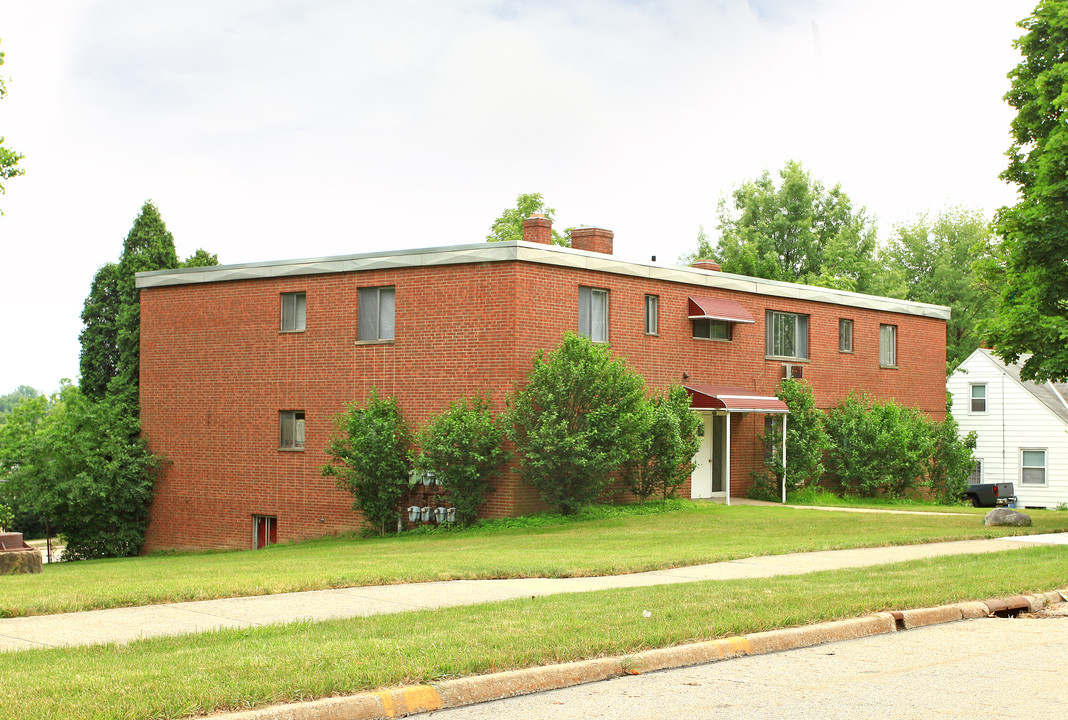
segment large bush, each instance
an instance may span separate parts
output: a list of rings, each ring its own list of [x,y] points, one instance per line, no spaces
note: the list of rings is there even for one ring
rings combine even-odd
[[[760,437],[768,451],[766,471],[771,475],[756,473],[754,489],[750,496],[759,495],[761,499],[780,500],[783,479],[785,475],[788,490],[818,483],[825,472],[824,457],[831,443],[825,427],[825,414],[816,408],[811,386],[804,380],[783,379],[777,391],[777,396],[785,402],[790,412],[786,425],[786,465],[782,459],[782,420],[777,418]]]
[[[597,497],[611,481],[611,476],[630,456],[636,437],[636,420],[645,400],[643,379],[627,367],[622,359],[612,359],[608,345],[593,343],[587,338],[568,333],[558,348],[549,353],[538,351],[524,386],[514,390],[510,397],[506,432],[521,454],[520,468],[523,479],[536,488],[543,500],[563,514],[570,514]]]
[[[934,447],[934,434],[930,422],[917,410],[901,406],[892,401],[876,404],[869,396],[852,394],[827,414],[827,429],[832,445],[826,456],[827,469],[835,478],[844,492],[867,497],[880,496],[901,497],[927,475]]]
[[[351,403],[345,412],[335,418],[336,432],[331,438],[327,452],[334,460],[322,468],[323,475],[336,478],[339,487],[350,492],[354,498],[353,507],[362,514],[368,534],[384,534],[397,523],[400,501],[408,485],[411,436],[402,416],[395,397],[381,398],[373,387],[365,408]]]
[[[663,396],[658,395],[642,403],[635,419],[636,438],[629,457],[623,466],[623,478],[629,490],[641,503],[654,494],[659,494],[665,499],[675,496],[677,490],[690,476],[695,466],[694,457],[700,445],[700,438],[697,433],[702,420],[690,407],[690,395],[683,387],[675,385]]]
[[[476,519],[478,510],[491,486],[490,481],[508,458],[501,445],[504,433],[491,411],[489,399],[480,395],[471,399],[450,403],[448,410],[433,418],[417,435],[421,453],[416,462],[419,469],[433,471],[447,493],[449,501],[456,510],[458,523],[466,524]]]
[[[932,423],[933,449],[927,477],[927,483],[933,496],[944,504],[954,504],[959,503],[968,485],[968,478],[975,465],[973,454],[977,440],[976,431],[970,431],[964,439],[960,437],[958,424],[952,414],[952,395],[947,392],[947,409],[945,421],[938,423]]]
[[[4,445],[5,494],[10,493],[18,507],[33,511],[60,526],[66,543],[65,560],[136,555],[143,545],[152,487],[161,460],[148,452],[143,441],[138,437],[139,422],[128,413],[125,405],[112,397],[93,402],[76,387],[66,383],[43,415],[37,414],[42,408],[24,403],[14,410],[4,430],[23,428],[18,439],[6,435]],[[35,417],[20,418],[20,409]]]

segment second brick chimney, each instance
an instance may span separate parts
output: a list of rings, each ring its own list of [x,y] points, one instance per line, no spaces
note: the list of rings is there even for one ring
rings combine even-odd
[[[529,217],[524,219],[523,224],[523,241],[542,244],[552,244],[552,221],[543,214],[539,213],[534,213]]]
[[[709,259],[699,259],[692,263],[691,267],[698,269],[713,271],[722,271],[721,265]]]
[[[575,249],[612,255],[613,250],[613,243],[614,233],[606,229],[590,227],[574,228],[570,233],[571,241],[571,247]]]

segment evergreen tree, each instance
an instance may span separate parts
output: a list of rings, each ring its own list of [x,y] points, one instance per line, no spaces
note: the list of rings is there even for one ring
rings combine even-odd
[[[93,279],[89,295],[85,301],[81,317],[84,326],[80,336],[81,351],[80,360],[80,388],[87,397],[99,400],[106,395],[109,384],[116,374],[118,363],[118,318],[121,305],[118,289],[118,266],[109,262],[99,269]]]
[[[116,271],[119,306],[116,325],[117,349],[116,374],[109,384],[108,394],[117,398],[135,417],[139,415],[138,393],[139,381],[139,332],[140,315],[139,292],[135,284],[136,272],[177,268],[179,264],[172,235],[167,229],[156,206],[150,201],[146,201],[126,238]]]

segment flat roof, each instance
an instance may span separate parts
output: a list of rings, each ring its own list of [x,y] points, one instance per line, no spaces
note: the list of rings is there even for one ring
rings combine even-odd
[[[386,251],[331,257],[285,260],[142,272],[136,274],[136,287],[145,289],[179,285],[240,280],[458,264],[517,261],[567,267],[770,296],[804,300],[949,320],[950,307],[752,277],[688,267],[620,259],[612,255],[523,241],[505,241],[441,247]]]

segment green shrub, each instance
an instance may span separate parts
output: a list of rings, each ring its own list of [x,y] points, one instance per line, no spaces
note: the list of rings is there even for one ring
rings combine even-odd
[[[900,497],[917,486],[917,481],[926,477],[935,443],[929,421],[917,410],[901,406],[892,401],[876,404],[869,396],[852,394],[827,414],[827,429],[832,445],[826,456],[826,467],[845,492],[867,497],[879,496]]]
[[[462,526],[477,519],[477,512],[491,486],[490,480],[507,460],[508,455],[501,446],[503,431],[491,412],[489,399],[482,395],[451,403],[448,410],[433,418],[419,433],[417,443],[422,450],[415,463],[421,471],[433,471],[447,493],[449,501],[456,510],[457,520]]]
[[[563,514],[570,514],[596,498],[609,484],[612,475],[629,457],[636,439],[635,424],[645,399],[643,379],[628,368],[622,359],[612,359],[608,345],[592,343],[588,338],[566,333],[560,347],[549,353],[538,351],[524,386],[513,391],[509,398],[506,431],[520,453],[520,469],[523,479],[537,490],[543,500]]]
[[[321,469],[322,475],[336,478],[339,487],[350,492],[354,498],[353,507],[363,515],[367,534],[385,534],[397,521],[400,501],[408,485],[411,436],[402,416],[395,397],[381,398],[373,387],[365,408],[351,403],[345,412],[334,418],[337,431],[331,439],[327,451],[334,461]]]
[[[977,439],[976,432],[971,430],[965,438],[960,437],[958,424],[952,414],[952,396],[947,391],[947,410],[945,420],[939,423],[930,423],[933,440],[933,448],[927,476],[927,484],[935,498],[943,504],[959,504],[968,484],[968,478],[975,464],[973,453]]]
[[[695,466],[694,457],[700,445],[698,430],[702,419],[690,409],[691,399],[688,392],[681,386],[677,385],[670,388],[664,396],[658,395],[642,403],[635,418],[636,437],[629,457],[622,467],[623,478],[630,492],[642,503],[653,494],[659,494],[664,500],[675,497],[677,490],[690,476]]]
[[[766,472],[754,472],[754,483],[748,494],[750,498],[774,501],[781,501],[782,480],[785,474],[788,492],[803,486],[818,483],[824,473],[824,456],[831,443],[825,428],[825,415],[815,405],[812,388],[805,380],[783,379],[777,391],[777,396],[785,402],[790,411],[786,425],[786,466],[782,460],[782,420],[777,418],[760,438],[769,451]]]

